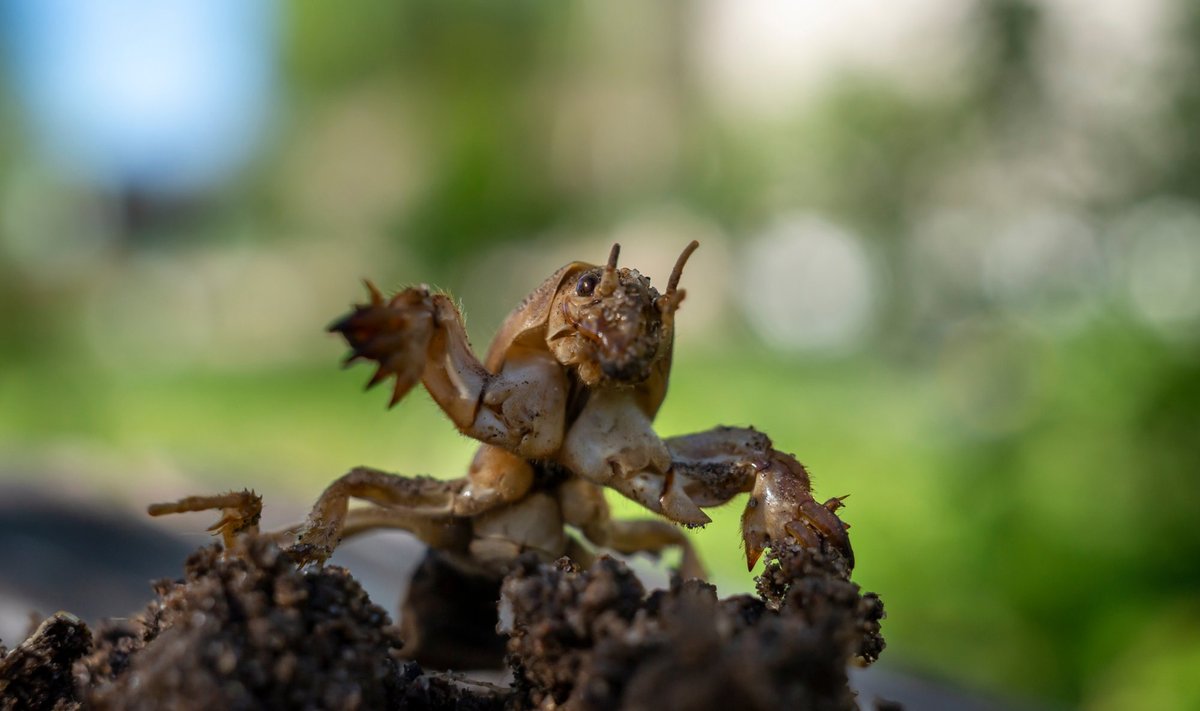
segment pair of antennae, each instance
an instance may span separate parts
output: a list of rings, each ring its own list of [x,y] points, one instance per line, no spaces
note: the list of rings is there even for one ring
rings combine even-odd
[[[684,249],[678,258],[670,275],[666,290],[662,296],[666,300],[662,303],[668,304],[671,311],[675,310],[682,299],[677,297],[678,287],[684,267],[691,255],[699,247],[699,241],[693,240]],[[601,296],[607,296],[614,291],[618,283],[617,268],[617,263],[620,251],[620,245],[615,243],[612,248],[600,282],[596,289]]]

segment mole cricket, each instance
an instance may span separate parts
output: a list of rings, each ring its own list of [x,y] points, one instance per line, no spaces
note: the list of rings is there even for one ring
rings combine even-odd
[[[702,578],[706,573],[683,528],[708,524],[704,509],[724,504],[740,493],[750,493],[740,524],[747,565],[751,570],[765,549],[790,537],[804,546],[835,553],[854,566],[846,525],[836,515],[844,496],[819,503],[812,496],[808,472],[792,455],[776,450],[768,436],[751,428],[725,426],[663,439],[651,425],[667,394],[674,344],[675,318],[686,293],[679,286],[684,266],[699,243],[691,242],[680,255],[661,294],[638,270],[618,266],[620,247],[614,244],[605,264],[571,262],[550,275],[507,316],[482,360],[468,342],[461,313],[450,296],[418,285],[386,297],[368,280],[369,299],[329,326],[352,349],[344,364],[364,360],[378,365],[368,388],[392,378],[391,408],[419,382],[459,431],[481,443],[464,477],[449,480],[404,476],[357,466],[326,488],[303,524],[275,535],[296,538],[290,550],[300,564],[324,562],[343,538],[382,528],[408,530],[457,570],[498,581],[519,556],[531,552],[548,563],[565,555],[586,568],[598,549],[656,555],[673,546],[681,552],[680,574]],[[212,529],[224,533],[228,548],[236,532],[257,527],[260,499],[249,492],[186,499],[150,507],[153,515],[220,508],[225,515]],[[604,497],[605,488],[615,490],[659,517],[647,520],[614,520]],[[349,507],[351,498],[366,502],[362,507]]]

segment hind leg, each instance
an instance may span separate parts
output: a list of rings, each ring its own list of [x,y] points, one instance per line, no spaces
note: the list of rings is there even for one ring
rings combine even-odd
[[[294,551],[306,562],[323,562],[332,552],[342,537],[347,521],[350,498],[361,499],[397,512],[396,517],[407,516],[414,520],[452,520],[452,507],[455,494],[463,485],[463,480],[442,481],[427,477],[405,477],[365,467],[358,467],[330,484],[317,501],[300,531]],[[367,514],[357,514],[356,532],[367,529]],[[407,526],[383,524],[387,527],[405,528]]]
[[[342,541],[373,531],[384,529],[395,529],[409,532],[429,547],[447,551],[464,552],[471,538],[470,526],[464,519],[441,516],[433,516],[409,510],[386,508],[378,506],[366,506],[348,510],[343,522],[340,539]]]
[[[679,573],[685,579],[697,578],[702,580],[706,579],[706,572],[686,533],[678,527],[666,521],[649,519],[637,520],[610,520],[605,526],[605,537],[603,545],[623,555],[644,552],[656,556],[669,547],[676,547],[682,552]]]
[[[532,485],[533,471],[527,462],[498,447],[486,445],[479,449],[465,478],[447,481],[424,477],[406,477],[366,467],[355,468],[331,484],[321,495],[301,529],[297,544],[298,551],[308,561],[323,561],[330,555],[342,536],[351,497],[361,499],[398,512],[397,516],[410,518],[415,526],[417,520],[450,520],[476,516],[523,498]],[[430,523],[421,523],[422,531],[429,530]],[[407,527],[383,523],[384,527]],[[420,531],[413,531],[425,540]],[[428,540],[435,547],[443,547]],[[434,531],[431,536],[441,535]]]

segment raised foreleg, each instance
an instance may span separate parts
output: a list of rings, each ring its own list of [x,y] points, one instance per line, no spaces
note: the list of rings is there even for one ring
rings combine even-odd
[[[468,340],[460,312],[447,294],[431,294],[423,287],[407,289],[386,300],[369,282],[371,302],[354,306],[355,310],[329,327],[331,331],[341,333],[353,350],[347,362],[360,359],[375,361],[380,366],[368,386],[396,377],[391,404],[395,404],[420,379],[435,400],[463,434],[529,459],[551,456],[561,445],[565,420],[567,383],[561,367],[548,353],[513,346],[496,373],[490,372],[475,355]]]
[[[665,440],[672,459],[672,483],[699,507],[710,507],[725,503],[739,493],[750,492],[750,497],[742,517],[742,524],[748,568],[752,568],[765,548],[790,536],[806,546],[816,547],[826,540],[853,566],[854,560],[846,525],[834,513],[842,504],[841,498],[833,498],[820,505],[812,498],[809,472],[792,456],[774,449],[768,436],[749,428],[718,427],[707,431]]]

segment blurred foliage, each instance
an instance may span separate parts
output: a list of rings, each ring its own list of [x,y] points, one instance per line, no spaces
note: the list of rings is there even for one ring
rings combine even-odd
[[[306,500],[340,472],[360,462],[408,473],[459,474],[473,449],[421,394],[384,414],[381,395],[359,393],[364,371],[337,372],[338,347],[319,330],[356,292],[359,274],[390,284],[423,279],[448,288],[491,319],[548,273],[552,260],[600,259],[610,235],[632,234],[663,205],[687,217],[679,231],[625,243],[626,255],[674,253],[698,229],[718,271],[691,273],[692,307],[711,289],[730,304],[718,318],[684,308],[682,342],[659,429],[669,435],[725,424],[755,424],[811,466],[820,496],[847,494],[861,581],[887,600],[888,662],[994,690],[1098,709],[1200,706],[1193,668],[1200,651],[1200,529],[1194,521],[1200,497],[1200,340],[1194,313],[1164,297],[1142,303],[1139,290],[1187,278],[1151,271],[1137,282],[1139,248],[1192,243],[1200,191],[1200,149],[1192,134],[1200,116],[1200,11],[1185,1],[1170,4],[1166,55],[1144,97],[1125,113],[1072,105],[1055,76],[1067,21],[1048,6],[1017,0],[979,0],[958,32],[969,33],[955,80],[920,91],[868,66],[837,73],[815,97],[764,118],[706,86],[698,56],[702,7],[688,4],[372,0],[349,7],[302,0],[285,8],[280,120],[259,161],[214,193],[167,201],[108,188],[94,191],[50,175],[27,142],[14,105],[0,105],[0,319],[0,476],[66,471],[118,496],[177,495],[184,489],[249,485]],[[875,320],[856,349],[835,354],[775,351],[747,325],[746,310],[774,293],[744,262],[745,248],[781,217],[799,211],[833,221],[859,236],[877,269]],[[1035,252],[1013,287],[994,275],[997,246],[1041,209],[1080,229],[1087,285],[1055,282],[1067,269]],[[737,543],[737,502],[697,537],[723,588],[749,590]],[[1164,236],[1131,217],[1146,214],[1184,230]],[[1056,316],[1062,298],[1083,302],[1080,318]],[[930,226],[949,214],[955,233],[941,242]],[[1200,251],[1164,259],[1186,271]]]
[[[1200,8],[1193,3],[1180,2],[1174,13],[1175,43],[1181,56],[1178,65],[1164,78],[1168,99],[1164,126],[1172,135],[1172,151],[1161,171],[1153,170],[1152,174],[1161,180],[1150,179],[1147,188],[1151,191],[1181,194],[1195,200],[1200,198],[1200,147],[1194,139],[1195,126],[1200,119],[1200,83],[1195,79],[1200,70]]]

